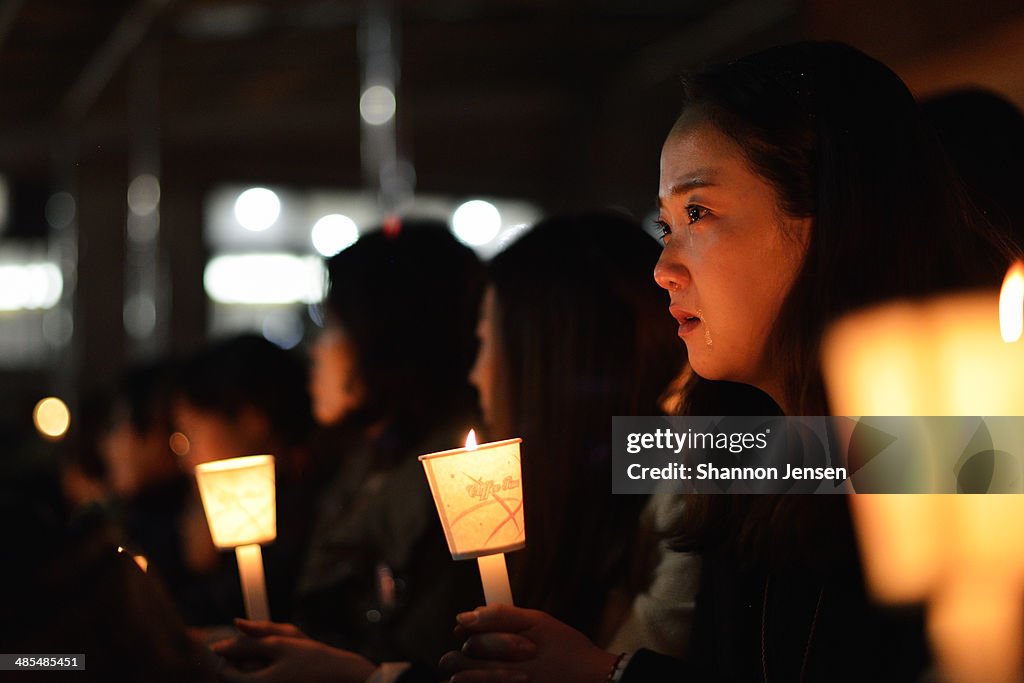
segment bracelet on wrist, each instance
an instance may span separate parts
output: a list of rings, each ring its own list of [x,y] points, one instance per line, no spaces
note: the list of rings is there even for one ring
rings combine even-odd
[[[623,652],[618,655],[613,666],[605,680],[605,683],[619,683],[623,675],[631,657],[631,654]]]

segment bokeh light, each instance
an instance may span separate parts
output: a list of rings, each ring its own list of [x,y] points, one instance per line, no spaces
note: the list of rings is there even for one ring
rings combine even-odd
[[[281,207],[280,200],[275,192],[266,188],[256,187],[241,192],[234,205],[234,213],[237,221],[246,229],[255,232],[266,230],[276,222],[280,214]]]
[[[133,179],[128,187],[127,200],[131,212],[138,216],[147,216],[151,214],[158,208],[160,199],[160,187],[159,180],[151,174],[141,174]]]
[[[496,237],[501,229],[501,217],[497,208],[489,202],[482,200],[470,200],[459,206],[454,212],[451,220],[453,232],[459,240],[470,246],[480,246],[488,243]]]
[[[360,99],[360,113],[363,119],[368,123],[375,126],[381,125],[392,119],[396,112],[396,97],[390,88],[380,85],[376,85],[368,88],[364,91]]]
[[[176,431],[169,436],[169,446],[173,453],[179,457],[187,455],[190,451],[191,445],[186,435],[179,431]]]
[[[33,421],[38,432],[45,438],[52,440],[59,440],[64,437],[70,427],[70,412],[66,404],[57,397],[48,397],[39,401],[36,405],[33,412]]]
[[[358,227],[352,219],[342,214],[329,214],[319,219],[314,225],[311,232],[311,240],[314,247],[322,256],[329,258],[356,242],[359,237]]]

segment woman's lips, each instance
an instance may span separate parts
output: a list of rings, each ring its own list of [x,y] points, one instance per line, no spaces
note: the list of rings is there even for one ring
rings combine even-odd
[[[670,306],[669,311],[673,318],[679,322],[678,335],[681,337],[693,332],[701,323],[701,319],[697,314],[676,306]]]
[[[679,323],[678,334],[681,338],[694,331],[701,322],[699,318],[690,318]]]

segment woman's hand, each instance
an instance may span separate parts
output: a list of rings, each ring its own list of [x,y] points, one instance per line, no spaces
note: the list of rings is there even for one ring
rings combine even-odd
[[[468,636],[460,652],[448,652],[439,663],[443,673],[452,674],[453,683],[603,683],[615,664],[616,656],[597,647],[582,634],[543,612],[502,605],[477,608],[477,610],[457,615],[457,633]]]
[[[237,619],[236,625],[243,635],[216,643],[211,648],[228,662],[219,672],[220,678],[230,683],[288,683],[294,681],[334,683],[363,683],[376,669],[376,665],[360,655],[331,647],[308,637],[294,625]]]

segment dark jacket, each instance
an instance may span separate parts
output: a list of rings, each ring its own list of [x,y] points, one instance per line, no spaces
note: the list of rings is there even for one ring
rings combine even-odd
[[[345,461],[325,489],[304,570],[298,586],[296,623],[313,637],[379,661],[415,661],[433,667],[441,655],[455,645],[450,627],[454,615],[484,602],[475,562],[453,562],[418,455],[460,446],[464,440],[469,420],[459,419],[438,428],[425,437],[409,441],[392,432],[351,440],[345,448]]]
[[[730,540],[705,549],[688,660],[679,661],[641,650],[631,661],[622,680],[626,683],[645,681],[742,682],[881,681],[915,681],[926,669],[930,661],[920,609],[890,610],[873,604],[866,595],[850,519],[843,496],[804,496],[795,501],[797,515],[814,516],[822,521],[805,527],[800,548],[794,546],[794,536],[783,530],[768,534],[770,547],[752,557],[731,534]]]

